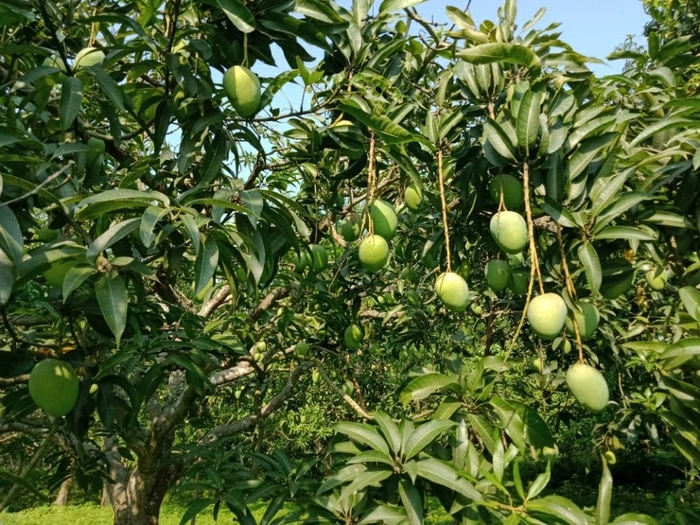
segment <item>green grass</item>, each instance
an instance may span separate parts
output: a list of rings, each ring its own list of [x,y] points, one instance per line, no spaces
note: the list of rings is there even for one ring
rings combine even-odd
[[[39,524],[62,525],[111,525],[113,521],[112,509],[94,504],[85,504],[65,507],[41,506],[14,513],[0,513],[0,525],[35,525]],[[163,506],[160,516],[160,525],[179,525],[185,510],[185,507],[169,503]],[[196,525],[207,525],[235,523],[230,512],[222,509],[216,522],[213,518],[209,509],[197,516]],[[429,506],[430,516],[425,522],[435,525],[448,525],[452,523],[449,517],[440,507],[437,501],[431,501]],[[262,505],[259,509],[254,509],[255,518],[261,518],[265,509]]]

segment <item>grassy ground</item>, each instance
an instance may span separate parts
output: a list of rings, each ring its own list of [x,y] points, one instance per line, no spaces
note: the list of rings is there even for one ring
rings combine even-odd
[[[0,513],[0,525],[35,525],[39,524],[62,525],[110,525],[113,521],[112,509],[93,504],[80,505],[63,507],[41,506],[15,513]],[[165,504],[161,512],[160,525],[179,525],[185,510],[184,507],[171,504]],[[211,511],[205,511],[196,518],[196,525],[212,525],[226,523],[232,523],[232,516],[230,512],[223,510],[218,515],[218,522],[214,521],[211,515]],[[435,525],[449,525],[451,521],[435,502],[435,506],[431,505],[431,517],[425,522]],[[264,512],[264,507],[255,516],[261,518]]]

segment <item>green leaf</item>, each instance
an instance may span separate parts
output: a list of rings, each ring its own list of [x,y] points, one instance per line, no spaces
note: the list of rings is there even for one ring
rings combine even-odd
[[[690,286],[684,286],[679,291],[679,296],[686,310],[691,316],[695,320],[700,323],[700,291]]]
[[[529,147],[535,144],[539,133],[540,125],[540,112],[542,95],[538,92],[526,91],[520,103],[516,123],[516,128],[519,146],[529,152]]]
[[[551,464],[552,463],[548,462],[544,473],[539,474],[533,482],[528,489],[526,500],[529,500],[538,496],[544,489],[548,484],[550,480],[551,474]]]
[[[533,69],[539,68],[541,64],[539,57],[529,48],[521,45],[504,43],[485,43],[458,52],[457,56],[468,62],[475,64],[483,64],[497,62],[504,62],[515,63]]]
[[[79,113],[82,103],[82,81],[74,77],[66,77],[62,84],[61,95],[58,108],[61,127],[63,131],[67,130],[72,124]]]
[[[250,33],[255,30],[255,20],[250,10],[242,3],[238,0],[215,0],[237,29],[244,33]]]
[[[304,15],[316,20],[329,24],[336,24],[344,22],[342,18],[326,1],[320,0],[296,0],[294,8],[296,12]]]
[[[593,205],[591,209],[591,215],[596,218],[603,209],[607,207],[610,203],[620,192],[628,178],[636,171],[636,167],[632,167],[608,178],[600,178],[596,180],[590,194],[590,199]]]
[[[123,95],[117,83],[113,80],[111,76],[104,71],[101,67],[87,67],[86,69],[95,79],[100,88],[112,106],[123,111],[125,110],[123,99]]]
[[[644,201],[652,199],[651,195],[647,193],[635,192],[629,192],[621,195],[608,206],[602,210],[596,221],[596,226],[594,232],[598,232],[606,225],[623,214],[631,208]]]
[[[95,264],[97,257],[105,250],[138,228],[142,218],[131,218],[113,225],[106,231],[91,243],[86,253],[86,259],[91,264]]]
[[[700,338],[687,338],[670,345],[666,349],[662,355],[662,359],[666,360],[665,367],[668,370],[676,369],[694,357],[700,355]]]
[[[361,474],[368,470],[366,465],[362,464],[352,464],[344,467],[327,478],[318,489],[316,493],[317,496],[325,492],[354,479]]]
[[[399,396],[399,401],[404,404],[424,399],[441,389],[449,387],[451,385],[458,386],[455,377],[443,374],[435,373],[431,373],[420,376],[412,380],[402,391]]]
[[[401,479],[399,483],[398,489],[402,504],[407,513],[408,523],[411,525],[423,525],[424,519],[422,507],[423,507],[423,503],[416,487],[407,479]]]
[[[200,498],[192,501],[188,506],[180,521],[180,525],[185,525],[191,521],[199,514],[207,508],[216,503],[216,499],[206,498]]]
[[[195,263],[195,289],[194,294],[197,295],[204,290],[214,275],[216,270],[219,258],[219,247],[217,241],[211,236],[206,236],[202,244],[202,248],[197,255]]]
[[[400,451],[402,442],[398,427],[386,413],[382,412],[376,412],[373,414],[375,420],[385,437],[393,454],[398,454]]]
[[[407,518],[407,513],[405,508],[401,507],[385,505],[379,505],[371,510],[370,512],[364,515],[363,519],[359,521],[359,525],[378,523],[389,525],[399,525],[406,522]]]
[[[374,469],[369,469],[355,477],[349,485],[343,489],[349,493],[359,492],[369,486],[380,486],[382,481],[383,481],[393,475],[392,469],[386,468],[378,468]]]
[[[65,303],[69,297],[71,293],[75,290],[92,275],[96,273],[95,268],[91,267],[77,266],[69,269],[64,278],[62,289],[63,302]]]
[[[112,270],[98,279],[95,284],[95,292],[100,309],[105,320],[116,339],[117,346],[119,346],[122,335],[126,326],[127,315],[128,311],[128,299],[126,287],[122,278],[116,271]]]
[[[645,231],[642,227],[620,226],[611,226],[604,228],[594,235],[596,240],[611,239],[615,240],[620,239],[646,241],[654,241],[658,239],[658,234],[652,230]]]
[[[348,465],[353,464],[357,464],[376,463],[380,463],[388,465],[393,467],[394,465],[392,457],[385,454],[381,452],[374,450],[366,450],[354,456],[346,462]]]
[[[657,520],[649,516],[643,514],[633,513],[626,513],[616,518],[612,523],[614,525],[656,525],[658,524]]]
[[[520,461],[518,458],[513,464],[513,481],[516,488],[516,491],[522,500],[525,500],[525,494],[521,476],[520,471]]]
[[[480,415],[469,413],[467,417],[473,429],[477,434],[490,454],[494,455],[496,448],[496,442],[493,438],[494,432],[494,428],[486,418]]]
[[[339,110],[346,113],[356,119],[361,123],[373,129],[382,140],[384,142],[388,144],[399,144],[409,142],[422,142],[426,140],[421,135],[412,133],[407,130],[400,125],[392,121],[388,116],[375,113],[369,113],[358,107],[353,103],[344,103],[339,105]]]
[[[344,434],[356,441],[390,457],[390,450],[386,442],[374,428],[366,424],[350,422],[339,422],[334,427],[336,432]]]
[[[604,148],[610,144],[617,135],[616,133],[607,133],[607,134],[589,139],[583,142],[575,152],[569,158],[565,165],[565,179],[572,181],[587,168],[589,164],[593,161]]]
[[[161,219],[164,216],[168,213],[168,209],[157,206],[150,206],[144,211],[139,228],[139,233],[141,241],[147,248],[150,247],[155,239],[156,235],[154,231],[155,226]]]
[[[666,130],[687,126],[693,127],[697,127],[697,121],[691,120],[681,117],[674,117],[661,120],[647,127],[636,136],[630,143],[629,147],[634,147],[651,137]]]
[[[404,451],[404,455],[406,460],[413,458],[442,433],[449,428],[453,427],[456,423],[450,420],[434,420],[420,425],[411,435],[408,440]]]
[[[600,261],[597,252],[591,243],[585,240],[584,243],[579,247],[578,252],[579,259],[583,266],[589,288],[593,296],[599,292],[602,281],[602,270]]]
[[[505,129],[494,120],[489,118],[484,124],[483,129],[484,138],[488,141],[496,152],[504,159],[515,162],[515,146],[506,132]]]
[[[542,209],[558,223],[563,227],[574,228],[578,228],[579,226],[576,221],[576,220],[569,210],[563,207],[560,202],[555,201],[547,196],[542,204]]]
[[[22,261],[23,255],[23,235],[18,221],[11,209],[7,206],[0,205],[0,248],[15,266],[19,265]]]
[[[529,511],[537,512],[556,517],[570,525],[588,525],[588,518],[584,512],[573,502],[563,497],[555,495],[551,495],[539,499],[533,500],[528,502],[527,507]]]
[[[596,525],[606,525],[609,521],[612,496],[613,479],[604,456],[601,456],[602,466],[602,470],[601,479],[599,484],[597,505],[596,506]]]
[[[379,13],[380,15],[412,7],[421,3],[426,0],[383,0],[379,8]]]
[[[483,501],[483,497],[480,493],[470,482],[463,478],[458,476],[456,469],[451,464],[432,458],[428,458],[417,461],[417,472],[420,477],[454,491],[470,500],[477,502]]]
[[[511,400],[506,400],[494,396],[490,401],[501,421],[507,433],[521,450],[525,449],[527,445],[532,445],[537,448],[554,447],[554,441],[548,426],[535,410],[525,404]]]
[[[11,295],[14,284],[14,266],[12,262],[3,250],[0,249],[0,307],[4,307],[7,303]]]

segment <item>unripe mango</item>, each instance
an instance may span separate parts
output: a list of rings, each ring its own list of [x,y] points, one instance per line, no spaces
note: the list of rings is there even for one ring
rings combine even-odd
[[[55,359],[44,359],[35,366],[30,374],[28,385],[30,395],[38,407],[42,409],[47,415],[58,418],[68,414],[76,404],[79,394],[79,381],[75,370],[69,363]]]
[[[450,311],[458,313],[464,311],[468,303],[468,299],[469,295],[467,283],[461,276],[454,272],[445,272],[438,277],[435,284],[435,290],[441,300]]]
[[[606,406],[609,400],[609,389],[604,377],[600,372],[591,366],[583,363],[576,363],[568,369],[566,376],[566,382],[572,394],[583,407],[592,412],[598,412],[603,410]]]
[[[359,259],[364,268],[368,271],[373,273],[384,267],[388,260],[389,254],[389,247],[387,242],[381,235],[368,235],[361,243],[359,247]]]
[[[374,233],[381,236],[386,240],[390,240],[395,235],[398,224],[398,220],[393,206],[385,201],[377,200],[372,203],[370,208],[370,212],[373,225]]]
[[[485,270],[486,281],[489,287],[495,292],[499,292],[505,290],[509,283],[511,272],[509,264],[503,260],[493,259],[487,263]]]
[[[494,214],[490,222],[490,232],[496,242],[504,252],[512,254],[519,253],[524,249],[528,242],[528,234],[527,225],[524,219],[520,214],[510,211],[504,211]]]
[[[505,206],[509,209],[517,209],[521,207],[523,203],[524,197],[522,182],[512,175],[506,174],[494,176],[489,186],[489,194],[496,204],[500,204],[501,194],[502,193]]]
[[[225,73],[223,79],[223,84],[224,90],[232,106],[240,116],[245,118],[250,117],[256,113],[260,105],[261,99],[261,87],[258,77],[249,69],[240,65],[236,65],[229,68]]]
[[[600,320],[600,316],[598,310],[595,305],[589,302],[582,302],[580,305],[582,312],[576,311],[571,315],[567,316],[566,323],[567,330],[572,334],[575,334],[572,318],[575,318],[578,326],[580,335],[582,340],[585,340],[591,337],[597,328]]]
[[[567,307],[562,297],[555,293],[546,293],[532,299],[528,307],[527,314],[528,321],[533,331],[542,337],[548,339],[553,339],[560,334],[565,324],[567,313]]]

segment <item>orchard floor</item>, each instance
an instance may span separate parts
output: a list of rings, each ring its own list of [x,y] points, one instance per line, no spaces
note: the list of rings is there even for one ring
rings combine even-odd
[[[5,512],[0,514],[0,525],[36,525],[40,524],[61,525],[112,525],[113,515],[111,509],[92,504],[61,507],[41,506],[15,513],[9,513]],[[185,509],[184,507],[172,505],[163,506],[159,525],[179,525]],[[216,525],[232,523],[232,515],[228,512],[223,510],[219,513],[218,521],[214,521],[210,512],[206,511],[196,518],[196,525]],[[448,525],[452,523],[447,514],[442,512],[436,507],[425,522],[434,525]],[[260,518],[265,513],[262,507],[255,517]]]

